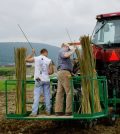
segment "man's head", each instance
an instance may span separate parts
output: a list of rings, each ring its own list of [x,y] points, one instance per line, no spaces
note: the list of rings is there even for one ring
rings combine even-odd
[[[40,54],[41,54],[47,57],[48,56],[48,52],[47,49],[41,49]]]
[[[63,49],[68,50],[71,48],[69,48],[69,44],[67,43],[63,43],[61,46],[61,48],[65,48]]]

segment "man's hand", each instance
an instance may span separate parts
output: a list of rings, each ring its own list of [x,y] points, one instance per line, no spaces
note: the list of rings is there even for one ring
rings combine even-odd
[[[65,52],[64,57],[67,58],[68,58],[75,52],[76,48],[74,46],[69,52]]]
[[[77,47],[77,46],[74,44],[73,46],[76,51]]]
[[[32,50],[32,54],[35,54],[35,49],[33,48]]]
[[[71,50],[74,51],[78,48],[75,46],[73,46],[75,47]]]
[[[54,73],[54,68],[52,63],[50,63],[49,66],[48,70],[48,74],[51,75]]]
[[[39,82],[42,80],[40,78],[36,78],[36,81]]]
[[[27,56],[25,59],[25,61],[30,63],[34,62],[34,58],[33,58],[35,53],[35,49],[32,49],[32,54]]]
[[[77,47],[75,46],[77,45],[73,45],[69,47],[71,51],[75,51]]]

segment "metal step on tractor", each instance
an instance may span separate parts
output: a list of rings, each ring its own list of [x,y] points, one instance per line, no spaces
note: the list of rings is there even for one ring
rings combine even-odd
[[[98,76],[97,78],[93,78],[85,76],[82,76],[78,74],[72,77],[70,77],[71,88],[72,102],[72,116],[55,116],[54,113],[54,109],[55,99],[57,87],[57,77],[51,77],[51,95],[52,95],[51,99],[52,109],[51,107],[52,114],[51,116],[41,115],[40,115],[36,117],[29,117],[30,112],[28,109],[25,113],[24,110],[24,105],[29,105],[33,103],[29,98],[26,98],[26,102],[22,99],[23,111],[21,114],[16,114],[14,109],[14,111],[10,111],[9,100],[9,96],[8,91],[9,85],[13,85],[16,86],[16,80],[6,80],[5,82],[6,108],[6,118],[9,119],[14,119],[35,120],[79,120],[85,124],[86,125],[91,126],[95,124],[98,119],[104,118],[108,119],[110,124],[114,124],[116,120],[116,119],[120,117],[120,64],[120,12],[115,13],[103,14],[96,16],[97,22],[92,35],[92,44],[94,56],[96,60],[96,68]],[[94,81],[98,81],[99,90],[99,94],[100,102],[102,110],[101,112],[95,112],[94,109],[94,100],[93,98],[91,104],[92,106],[91,111],[93,111],[89,114],[87,114],[81,113],[81,83],[82,79],[88,79],[91,83],[92,87],[91,85],[92,96],[94,96],[94,90],[93,92],[94,86]],[[28,85],[34,84],[34,81],[30,80],[26,80],[28,81],[21,81],[22,87],[22,91],[21,93],[23,97],[21,97],[24,98],[24,87],[25,83]],[[39,108],[39,112],[44,111],[44,103],[40,102]],[[73,43],[79,47],[80,43],[80,42]]]

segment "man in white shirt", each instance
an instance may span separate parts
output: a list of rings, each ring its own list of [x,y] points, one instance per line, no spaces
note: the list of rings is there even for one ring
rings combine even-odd
[[[47,49],[43,49],[40,51],[40,55],[35,57],[34,58],[34,54],[35,52],[33,48],[32,54],[27,56],[25,60],[30,63],[34,62],[35,64],[34,80],[35,80],[34,97],[34,103],[33,103],[31,116],[36,116],[37,114],[39,103],[39,99],[42,92],[43,90],[45,105],[46,107],[46,111],[47,115],[50,115],[51,104],[50,101],[50,81],[49,74],[51,74],[53,70],[52,69],[51,63],[51,59],[48,58],[48,53]]]

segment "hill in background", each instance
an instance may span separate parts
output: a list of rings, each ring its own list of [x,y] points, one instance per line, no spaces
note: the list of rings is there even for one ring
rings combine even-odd
[[[4,42],[2,43],[1,41],[0,46],[0,65],[9,65],[14,64],[14,48],[18,48],[23,47],[27,48],[27,54],[31,53],[31,49],[28,43],[24,42]],[[49,52],[49,56],[55,63],[56,65],[58,54],[59,48],[55,46],[52,46],[48,44],[40,43],[31,43],[33,48],[35,49],[37,55],[39,55],[39,51],[43,48],[46,48]]]

